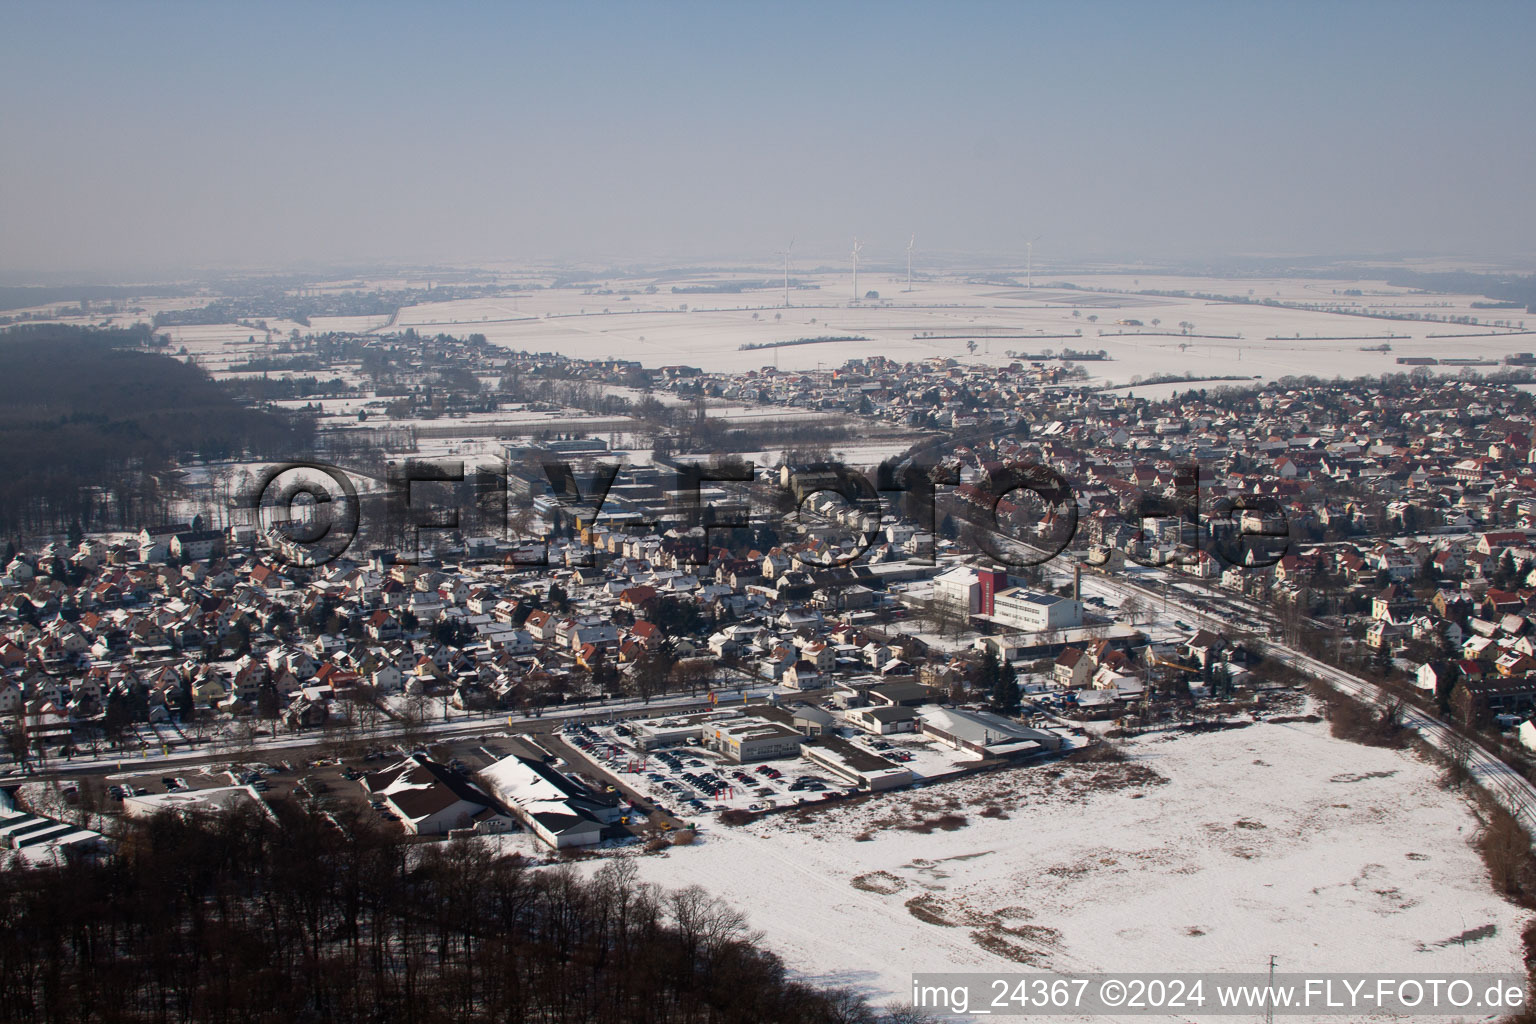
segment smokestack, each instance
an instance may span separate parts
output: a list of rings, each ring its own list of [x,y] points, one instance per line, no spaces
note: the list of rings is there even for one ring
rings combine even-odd
[[[1074,571],[1072,596],[1074,601],[1081,601],[1081,567],[1080,563],[1074,563]]]

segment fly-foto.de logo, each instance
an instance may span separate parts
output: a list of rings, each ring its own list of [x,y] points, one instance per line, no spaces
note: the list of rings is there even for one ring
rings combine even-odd
[[[665,482],[638,489],[621,483],[628,468],[623,462],[598,462],[580,470],[568,461],[541,462],[535,475],[510,473],[505,467],[467,466],[461,459],[412,459],[390,464],[372,481],[382,486],[361,492],[351,473],[335,465],[305,459],[268,466],[239,500],[244,525],[266,539],[275,556],[295,565],[320,566],[339,558],[355,544],[364,526],[365,501],[402,561],[415,561],[424,531],[471,531],[506,545],[495,556],[514,565],[546,566],[550,541],[596,525],[624,533],[671,533],[686,540],[685,560],[703,565],[732,531],[769,529],[774,537],[801,537],[788,554],[808,570],[848,566],[865,557],[896,521],[911,525],[916,541],[907,553],[910,561],[932,564],[940,533],[1009,567],[1041,566],[1067,551],[1079,534],[1083,504],[1072,483],[1051,467],[1034,462],[997,466],[964,483],[953,464],[882,466],[874,476],[832,461],[758,472],[753,463],[730,457],[671,462]],[[1121,546],[1126,558],[1143,565],[1188,564],[1205,553],[1228,565],[1259,569],[1276,564],[1290,548],[1289,526],[1280,503],[1267,495],[1202,496],[1198,465],[1182,466],[1169,493],[1138,495],[1121,517],[1131,529]]]

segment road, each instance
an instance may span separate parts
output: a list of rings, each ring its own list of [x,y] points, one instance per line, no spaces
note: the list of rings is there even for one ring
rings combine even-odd
[[[139,774],[147,772],[171,772],[200,765],[266,761],[303,756],[303,750],[346,742],[386,748],[409,736],[430,743],[493,732],[551,733],[566,723],[606,721],[615,718],[643,718],[655,715],[704,710],[713,706],[736,707],[767,692],[762,686],[739,690],[722,690],[719,705],[711,705],[706,697],[686,694],[671,695],[646,702],[630,699],[551,708],[537,716],[463,716],[421,725],[412,729],[390,726],[348,735],[314,730],[267,738],[245,746],[219,749],[195,748],[145,756],[121,753],[79,757],[64,761],[54,760],[39,770],[23,774],[15,771],[0,776],[0,786],[33,781],[55,781],[88,775]]]

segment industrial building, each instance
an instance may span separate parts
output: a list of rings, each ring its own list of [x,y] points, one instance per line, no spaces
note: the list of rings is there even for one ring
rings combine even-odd
[[[741,763],[798,756],[807,737],[790,726],[757,718],[742,718],[711,724],[706,731],[705,743],[731,761]]]
[[[478,831],[497,832],[506,830],[510,824],[491,798],[476,786],[443,765],[419,755],[414,755],[386,769],[365,774],[360,781],[366,792],[380,797],[399,818],[408,832],[421,835],[442,835],[454,830],[472,828]]]
[[[600,843],[606,828],[620,818],[620,805],[615,797],[594,791],[580,781],[558,770],[547,760],[524,753],[505,757],[480,772],[478,778],[535,835],[556,849]]]
[[[639,721],[632,724],[632,737],[637,748],[643,751],[647,751],[685,744],[691,741],[703,743],[707,726],[720,721],[741,718],[741,712],[736,710],[726,710]]]
[[[921,733],[961,750],[966,750],[988,757],[1007,757],[1022,756],[1061,748],[1063,740],[1055,734],[1027,728],[1001,716],[988,712],[950,708],[931,707],[922,709]]]
[[[1077,627],[1083,623],[1083,606],[1081,601],[1072,598],[1031,591],[1024,588],[1011,588],[995,595],[991,615],[993,621],[1007,628],[1030,632],[1045,632]]]
[[[897,788],[911,783],[913,779],[911,771],[840,738],[828,736],[809,742],[802,747],[801,753],[805,759],[826,769],[863,790],[873,792]]]

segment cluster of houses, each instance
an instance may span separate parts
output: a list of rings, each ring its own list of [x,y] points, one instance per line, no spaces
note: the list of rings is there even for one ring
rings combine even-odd
[[[897,630],[903,583],[925,582],[988,634],[1051,634],[1088,654],[1079,596],[1045,593],[945,557],[959,548],[891,507],[876,511],[815,494],[822,467],[789,464],[763,480],[808,497],[812,514],[865,537],[856,563],[837,564],[854,542],[814,534],[725,547],[692,516],[656,514],[677,507],[674,461],[627,468],[597,513],[533,467],[539,458],[601,459],[605,443],[574,437],[507,450],[509,496],[562,516],[568,528],[537,541],[449,536],[435,559],[397,565],[389,552],[357,553],[316,569],[276,561],[246,534],[191,522],[148,526],[135,536],[57,544],[8,556],[0,571],[0,714],[23,747],[65,751],[91,736],[111,740],[128,724],[246,717],[298,730],[410,714],[412,698],[438,698],[460,707],[530,707],[650,686],[657,658],[698,687],[735,672],[807,691],[857,675],[936,680],[954,659]],[[1512,687],[1532,674],[1529,602],[1536,585],[1536,450],[1531,441],[1532,396],[1512,386],[1466,379],[1387,379],[1377,382],[1285,381],[1240,394],[1200,389],[1158,401],[1073,385],[1038,360],[982,368],[943,358],[901,364],[874,355],[829,370],[704,373],[683,366],[647,374],[655,387],[686,394],[856,412],[877,421],[956,430],[942,454],[961,479],[945,506],[959,512],[1009,465],[1041,463],[1071,482],[1079,540],[1104,565],[1129,559],[1176,568],[1253,596],[1338,618],[1370,648],[1416,661],[1427,686]],[[501,371],[600,383],[637,366],[501,352]],[[1089,687],[1064,665],[1076,688],[1134,696],[1132,677],[1093,657]],[[692,506],[725,521],[746,508],[723,485],[696,487]],[[1234,534],[1276,533],[1286,540],[1274,559],[1232,548]],[[1514,707],[1490,693],[1467,707]],[[494,358],[471,345],[466,358]]]
[[[922,642],[879,625],[867,608],[890,602],[885,588],[935,571],[904,564],[804,570],[800,550],[789,545],[761,551],[702,548],[689,530],[633,535],[598,525],[544,544],[549,566],[521,566],[507,541],[493,544],[486,562],[399,564],[385,551],[312,569],[283,564],[229,536],[201,559],[173,554],[161,539],[199,532],[172,525],[113,541],[94,538],[13,555],[0,579],[0,716],[31,753],[69,754],[87,742],[116,742],[139,725],[162,726],[185,738],[190,723],[244,720],[266,729],[357,728],[404,718],[433,698],[460,709],[531,708],[610,693],[636,692],[647,659],[665,660],[664,685],[708,686],[726,675],[760,678],[807,691],[849,676],[911,677],[925,667],[930,654]]]

